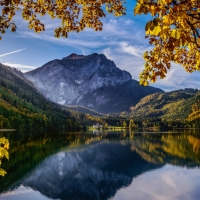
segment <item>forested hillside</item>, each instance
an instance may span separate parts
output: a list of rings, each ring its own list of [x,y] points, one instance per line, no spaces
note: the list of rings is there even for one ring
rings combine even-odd
[[[72,116],[71,112],[62,109],[57,105],[47,100],[41,93],[37,91],[29,81],[25,78],[21,72],[15,69],[0,64],[0,128],[5,128],[28,129],[39,129],[43,128],[58,129],[68,129],[81,128],[81,125],[77,123],[76,118]]]
[[[195,107],[196,103],[200,100],[200,91],[196,89],[183,89],[185,90],[180,90],[163,93],[158,93],[151,95],[149,95],[140,100],[140,101],[136,106],[131,108],[132,112],[131,115],[138,118],[145,118],[160,117],[164,119],[188,119],[189,121],[189,116],[191,116],[191,113],[194,113],[194,109],[198,110],[198,106]],[[195,114],[193,114],[194,118]]]

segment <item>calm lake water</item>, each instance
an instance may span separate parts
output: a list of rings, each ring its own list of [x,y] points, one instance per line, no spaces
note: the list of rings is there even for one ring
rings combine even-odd
[[[0,138],[4,136],[10,141],[9,160],[1,159],[1,166],[7,173],[4,177],[0,177],[0,200],[47,200],[51,199],[74,200],[159,200],[200,200],[200,131],[188,130],[189,131],[161,133],[96,133],[56,134],[31,135],[25,136],[29,133],[24,133],[20,134],[15,132],[9,133],[0,133]]]

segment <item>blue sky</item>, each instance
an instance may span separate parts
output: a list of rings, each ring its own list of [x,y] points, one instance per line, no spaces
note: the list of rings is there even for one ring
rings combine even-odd
[[[147,49],[151,48],[148,44],[148,39],[144,38],[145,31],[144,30],[146,22],[152,17],[145,15],[133,16],[133,9],[135,4],[135,0],[131,1],[127,0],[127,14],[128,15],[116,18],[112,14],[108,15],[102,20],[104,24],[103,31],[99,32],[96,32],[91,29],[88,29],[80,33],[70,33],[68,39],[62,38],[58,39],[54,38],[54,29],[60,25],[59,20],[52,20],[48,17],[43,17],[43,21],[46,26],[46,31],[38,34],[27,28],[27,22],[21,19],[20,15],[14,18],[18,28],[16,33],[10,33],[9,31],[3,36],[3,40],[0,43],[1,46],[0,51],[0,62],[19,69],[24,72],[34,69],[41,66],[47,62],[54,59],[61,59],[72,53],[75,53],[83,55],[87,55],[93,53],[101,53],[105,54],[107,58],[112,60],[115,62],[116,66],[131,73],[133,79],[139,80],[139,73],[142,71],[144,63],[142,56]],[[184,69],[180,66],[173,64],[172,68],[168,73],[166,78],[158,81],[154,84],[150,85],[167,91],[185,88],[200,88],[200,80],[199,82],[200,72],[196,72],[192,74],[186,73]]]

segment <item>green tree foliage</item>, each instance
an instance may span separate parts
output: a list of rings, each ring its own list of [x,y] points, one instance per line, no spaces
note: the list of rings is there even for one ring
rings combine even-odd
[[[56,129],[80,129],[81,125],[72,113],[68,111],[49,101],[42,95],[22,76],[18,76],[11,68],[4,66],[0,64],[0,124],[0,128],[5,128],[28,129],[46,129],[48,128],[53,130]]]
[[[196,89],[183,89],[185,90],[180,90],[162,93],[158,93],[151,95],[149,95],[140,100],[131,111],[134,118],[148,118],[159,117],[165,119],[177,120],[178,119],[187,119],[189,115],[192,111],[192,105],[196,103],[197,103],[200,98],[200,92]]]
[[[170,133],[134,134],[122,134],[112,134],[113,135],[105,134],[101,135],[87,134],[58,134],[28,135],[25,133],[21,134],[17,133],[14,135],[13,133],[7,134],[10,144],[9,155],[10,153],[10,161],[5,163],[4,167],[8,173],[5,179],[0,179],[0,192],[2,193],[16,183],[20,181],[20,179],[26,175],[47,157],[61,151],[70,151],[76,147],[83,147],[85,144],[87,149],[89,144],[93,145],[104,142],[113,144],[118,142],[122,145],[127,145],[126,152],[134,150],[138,154],[146,161],[160,165],[170,164],[185,167],[200,167],[200,138],[199,133],[192,130],[188,130],[183,133]],[[77,148],[82,151],[86,148]],[[15,170],[13,173],[13,166]]]
[[[0,179],[0,194],[4,191],[9,187],[21,179],[26,174],[31,171],[47,157],[63,150],[73,149],[73,148],[101,140],[103,136],[97,136],[89,134],[73,134],[75,133],[67,134],[48,134],[50,133],[42,134],[37,134],[28,132],[15,132],[15,134],[11,133],[6,133],[8,139],[10,144],[9,153],[10,158],[9,162],[4,162],[4,168],[7,172],[6,179]],[[14,167],[14,172],[13,170]]]
[[[197,100],[192,106],[192,111],[189,115],[188,118],[188,120],[194,123],[194,125],[192,126],[199,127],[200,127],[200,100]]]

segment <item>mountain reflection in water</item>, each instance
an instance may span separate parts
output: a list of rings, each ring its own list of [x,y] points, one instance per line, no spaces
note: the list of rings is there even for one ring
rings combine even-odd
[[[90,134],[46,135],[13,138],[12,134],[7,136],[10,141],[10,159],[4,166],[8,173],[4,178],[0,178],[0,190],[1,194],[0,199],[8,199],[8,194],[17,190],[22,189],[23,186],[31,188],[52,199],[61,199],[100,200],[109,199],[120,194],[119,190],[129,186],[134,183],[134,178],[147,172],[154,169],[155,177],[157,177],[156,172],[165,169],[169,169],[164,165],[169,164],[181,167],[185,167],[186,172],[188,167],[192,169],[200,166],[200,138],[199,133],[180,133],[128,134],[103,134],[98,136]],[[142,186],[148,187],[144,182]]]

